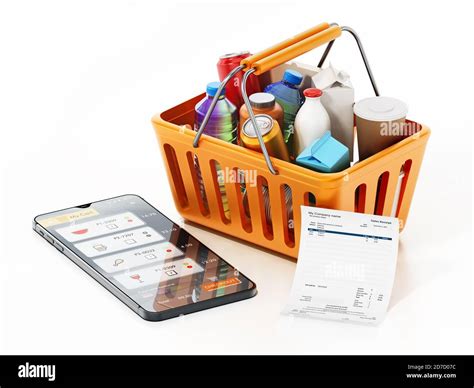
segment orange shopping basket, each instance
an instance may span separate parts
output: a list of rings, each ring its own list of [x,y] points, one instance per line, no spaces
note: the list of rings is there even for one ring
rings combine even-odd
[[[197,133],[188,127],[194,125],[194,107],[205,95],[199,95],[153,117],[153,123],[161,150],[175,204],[181,215],[188,220],[292,257],[297,257],[299,245],[300,217],[299,207],[303,205],[399,217],[401,230],[405,225],[430,131],[426,126],[410,121],[410,128],[416,128],[414,133],[388,148],[339,173],[319,173],[269,156],[258,132],[262,153],[251,150],[202,134],[213,107],[226,83],[240,71],[244,71],[241,88],[254,127],[258,128],[246,92],[246,80],[251,73],[258,75],[268,72],[306,52],[321,45],[328,43],[318,67],[322,66],[335,40],[345,31],[355,38],[376,95],[378,90],[361,43],[356,33],[350,27],[341,27],[336,24],[323,23],[261,52],[244,59],[222,82],[209,111]]]

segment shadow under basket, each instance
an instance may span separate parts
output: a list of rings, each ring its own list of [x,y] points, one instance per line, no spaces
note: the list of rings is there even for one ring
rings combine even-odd
[[[300,206],[304,205],[396,217],[400,219],[400,230],[405,225],[430,131],[423,125],[409,121],[415,133],[390,147],[341,172],[325,174],[316,172],[272,157],[272,161],[279,174],[274,176],[268,169],[262,154],[218,139],[203,135],[197,148],[193,147],[195,132],[183,126],[194,122],[194,107],[205,95],[201,94],[156,116],[152,120],[160,146],[169,182],[177,210],[186,219],[241,239],[295,258],[298,254],[301,221]]]

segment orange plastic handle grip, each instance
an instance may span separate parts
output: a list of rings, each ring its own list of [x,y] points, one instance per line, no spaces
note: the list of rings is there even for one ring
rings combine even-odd
[[[342,31],[339,26],[332,26],[308,37],[298,41],[293,44],[260,59],[252,63],[251,67],[256,69],[255,74],[258,75],[263,73],[273,68],[297,57],[309,51],[333,40],[337,38],[341,35]]]
[[[241,65],[245,65],[247,69],[251,68],[254,63],[279,51],[322,31],[329,28],[331,26],[327,23],[322,23],[290,38],[277,44],[248,57],[244,59],[240,62]]]

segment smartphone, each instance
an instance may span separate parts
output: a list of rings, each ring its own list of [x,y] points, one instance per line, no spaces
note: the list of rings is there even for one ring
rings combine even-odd
[[[145,320],[158,321],[253,297],[257,292],[255,283],[245,276],[215,253],[140,197],[136,195],[125,195],[40,215],[34,218],[33,226],[34,230],[96,280]]]

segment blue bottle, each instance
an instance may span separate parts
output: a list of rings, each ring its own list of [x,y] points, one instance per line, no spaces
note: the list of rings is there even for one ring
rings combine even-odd
[[[209,135],[237,145],[238,119],[239,116],[237,108],[225,97],[225,89],[224,89],[212,113],[204,131],[204,134]],[[212,100],[216,93],[220,84],[219,82],[212,82],[207,85],[206,92],[207,93],[206,97],[195,106],[195,117],[194,128],[196,132],[198,130],[211,104]]]
[[[293,143],[294,123],[296,114],[304,102],[304,97],[299,88],[299,87],[304,77],[298,72],[288,68],[284,73],[282,81],[271,84],[265,88],[264,92],[269,93],[275,96],[276,100],[281,106],[284,112],[283,127],[282,129],[285,141],[287,144],[290,155],[294,158]]]

